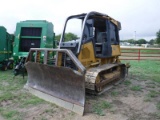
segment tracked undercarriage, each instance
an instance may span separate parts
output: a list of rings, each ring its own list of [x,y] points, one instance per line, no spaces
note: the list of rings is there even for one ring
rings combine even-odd
[[[96,94],[100,94],[111,88],[114,84],[115,85],[120,82],[124,80],[125,79],[125,75],[126,71],[125,73],[126,68],[124,64],[104,64],[106,65],[102,65],[98,67],[91,68],[86,71],[85,78],[85,84],[86,92],[89,93]]]

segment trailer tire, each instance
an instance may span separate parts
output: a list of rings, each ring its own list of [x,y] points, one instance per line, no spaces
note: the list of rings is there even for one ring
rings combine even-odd
[[[11,61],[9,61],[7,65],[8,70],[9,69],[13,69],[13,62]]]

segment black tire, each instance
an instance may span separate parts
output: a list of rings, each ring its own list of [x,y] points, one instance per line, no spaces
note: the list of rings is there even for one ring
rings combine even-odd
[[[19,73],[19,71],[15,69],[14,70],[13,72],[16,77]]]
[[[7,65],[8,70],[9,69],[13,69],[13,62],[11,61],[9,61]]]

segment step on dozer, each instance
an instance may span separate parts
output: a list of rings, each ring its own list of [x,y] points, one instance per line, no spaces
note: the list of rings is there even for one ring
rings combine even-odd
[[[30,92],[39,97],[51,102],[58,104],[58,105],[73,111],[82,115],[84,110],[85,100],[85,93],[97,94],[101,94],[110,88],[114,85],[124,80],[126,75],[126,65],[120,62],[119,57],[121,54],[119,42],[119,31],[121,28],[121,24],[117,21],[109,16],[108,15],[96,12],[88,12],[90,13],[70,16],[66,19],[65,25],[60,40],[58,49],[35,48],[31,48],[25,64],[28,74],[28,81],[26,85]],[[77,20],[71,24],[67,22],[73,20]],[[78,30],[80,33],[76,34]],[[67,27],[71,25],[69,29]],[[72,28],[76,28],[75,30]]]

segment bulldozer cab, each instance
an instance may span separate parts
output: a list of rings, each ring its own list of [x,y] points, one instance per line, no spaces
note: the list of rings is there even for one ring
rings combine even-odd
[[[97,58],[107,58],[112,56],[112,49],[111,45],[119,45],[119,36],[118,32],[120,29],[120,23],[117,21],[116,21],[108,16],[107,15],[95,12],[91,12],[87,14],[82,14],[68,17],[65,23],[64,29],[60,41],[60,48],[62,49],[67,48],[65,49],[69,49],[78,57],[80,53],[83,48],[83,44],[84,45],[91,42],[92,46],[93,44],[94,56]],[[68,33],[73,33],[77,36],[75,38],[71,37],[70,36],[70,40],[66,35]],[[71,22],[72,20],[72,24]]]

